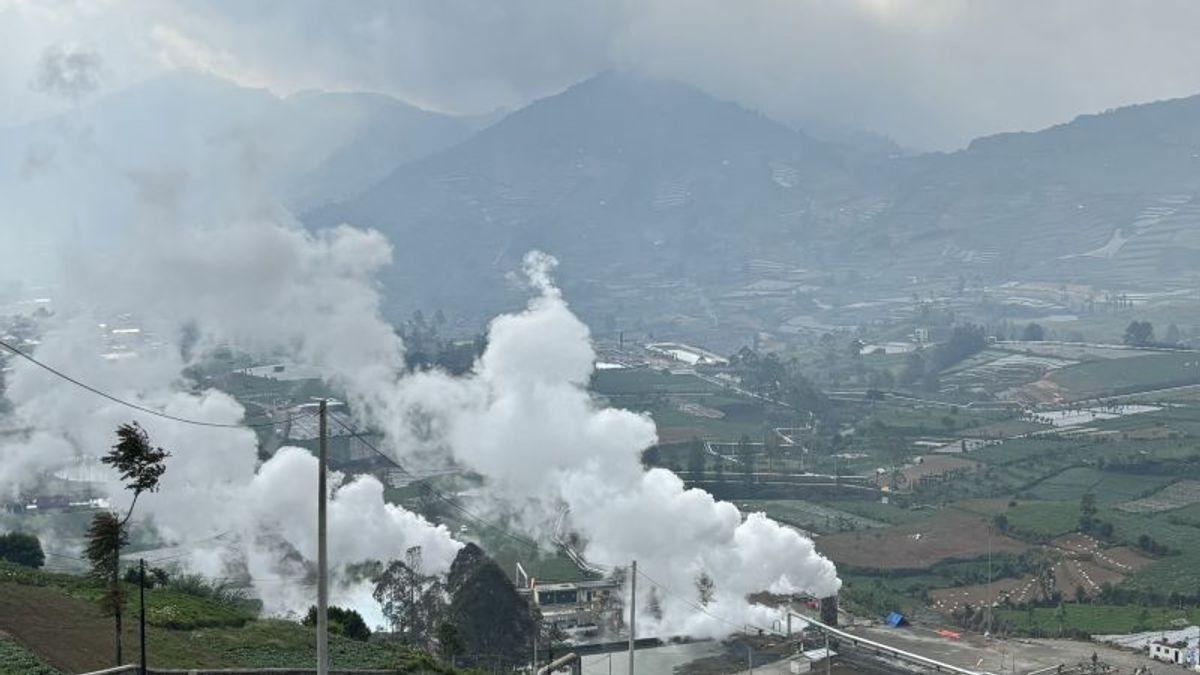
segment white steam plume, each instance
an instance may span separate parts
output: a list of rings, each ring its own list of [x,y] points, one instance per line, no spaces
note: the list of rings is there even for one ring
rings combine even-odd
[[[587,327],[573,315],[549,276],[555,259],[535,251],[526,257],[526,274],[538,292],[525,311],[493,320],[487,348],[471,375],[456,379],[440,373],[419,373],[400,382],[398,408],[409,412],[392,420],[389,433],[417,442],[408,424],[416,417],[458,461],[484,475],[492,497],[512,506],[535,535],[546,535],[533,528],[563,504],[570,508],[571,523],[587,542],[585,555],[592,562],[619,567],[636,558],[643,571],[673,591],[660,597],[664,612],[662,623],[645,629],[696,636],[723,635],[746,622],[770,625],[771,611],[750,605],[745,596],[756,591],[835,593],[841,585],[832,563],[815,552],[811,541],[757,513],[744,518],[735,506],[698,489],[688,489],[670,470],[643,470],[639,453],[656,441],[654,424],[647,416],[598,406],[586,390],[596,360]],[[695,581],[703,572],[716,581],[715,595],[707,613],[697,611]]]
[[[234,425],[245,417],[241,404],[213,388],[194,393],[180,373],[210,347],[227,343],[316,365],[366,410],[380,404],[370,396],[391,390],[403,367],[402,348],[392,329],[379,318],[374,272],[390,260],[390,247],[380,235],[344,227],[312,236],[295,225],[260,219],[219,227],[143,227],[125,245],[119,265],[81,258],[64,288],[69,299],[42,337],[35,357],[116,396],[181,417]],[[284,448],[259,466],[256,435],[248,429],[199,427],[148,416],[99,398],[18,358],[6,394],[14,406],[7,426],[28,431],[0,438],[0,495],[9,496],[44,473],[105,452],[119,424],[137,418],[155,443],[172,451],[162,491],[139,500],[139,520],[150,521],[167,540],[186,544],[182,563],[212,576],[225,576],[233,564],[248,571],[271,612],[303,611],[312,600],[310,561],[315,560],[316,461],[306,449]],[[428,570],[445,571],[460,546],[445,528],[383,501],[383,485],[371,476],[343,481],[335,477],[329,515],[331,563],[336,569],[367,560],[400,559],[409,546],[421,546]],[[148,318],[142,328],[151,339],[137,348],[137,358],[101,359],[106,332],[96,328],[101,320],[131,309]],[[361,603],[366,594],[362,585],[334,590],[334,601]],[[114,479],[107,487],[110,497],[122,507],[130,497]],[[372,601],[358,607],[373,624],[382,622]]]

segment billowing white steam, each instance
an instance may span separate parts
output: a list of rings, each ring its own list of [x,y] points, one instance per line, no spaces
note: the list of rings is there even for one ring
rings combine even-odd
[[[314,237],[297,227],[258,220],[217,228],[162,227],[140,231],[118,266],[80,260],[65,290],[72,301],[43,337],[36,354],[42,360],[119,397],[181,417],[234,425],[243,420],[243,408],[227,394],[211,389],[194,394],[184,390],[181,372],[189,363],[183,352],[199,355],[208,347],[227,342],[268,354],[277,352],[316,366],[352,394],[386,392],[402,370],[402,346],[379,316],[373,274],[390,260],[390,245],[378,234],[343,227]],[[0,438],[0,494],[7,496],[42,473],[106,451],[119,424],[137,418],[155,442],[173,452],[161,492],[142,497],[138,510],[166,539],[184,544],[182,562],[213,576],[229,575],[231,561],[240,561],[260,588],[268,611],[303,611],[312,600],[310,561],[315,560],[316,460],[305,450],[285,447],[260,466],[257,459],[257,438],[251,430],[191,426],[141,414],[82,390],[18,359],[6,393],[15,408],[7,424],[30,432]],[[340,484],[337,476],[329,513],[331,563],[336,567],[371,559],[386,560],[402,557],[408,546],[421,546],[428,570],[445,571],[460,545],[445,528],[384,502],[382,484],[366,475]],[[139,347],[136,358],[101,360],[99,318],[135,308],[157,340]],[[130,498],[114,480],[108,492],[119,505]],[[347,602],[364,597],[362,586],[341,589]],[[193,346],[187,351],[180,347],[186,326]],[[359,406],[374,407],[378,402],[357,398]],[[366,615],[378,623],[377,611]]]
[[[434,372],[410,376],[399,385],[401,407],[432,418],[438,438],[457,460],[486,476],[493,496],[526,512],[569,506],[572,524],[587,542],[586,557],[593,562],[616,567],[636,558],[643,571],[671,590],[658,592],[664,612],[661,629],[695,636],[727,634],[733,624],[755,622],[770,626],[771,613],[748,604],[746,595],[757,591],[835,593],[840,585],[833,564],[815,552],[811,541],[757,513],[744,518],[732,504],[718,501],[702,490],[685,488],[681,480],[667,469],[643,470],[639,453],[655,441],[655,424],[645,415],[597,406],[586,389],[596,361],[587,329],[570,311],[548,275],[555,260],[538,252],[526,257],[526,271],[538,292],[524,312],[498,317],[490,327],[488,348],[469,377],[455,378]],[[699,598],[694,582],[703,572],[716,581],[715,596],[706,613],[695,610]],[[389,431],[403,439],[405,417],[397,418]]]
[[[554,259],[536,252],[527,257],[526,271],[537,293],[525,311],[494,319],[487,349],[471,374],[458,379],[437,372],[404,375],[401,344],[380,316],[375,274],[390,258],[390,246],[380,234],[344,227],[317,235],[264,217],[219,227],[136,227],[118,266],[80,259],[66,290],[74,302],[45,336],[36,355],[112,393],[179,416],[225,423],[238,423],[244,411],[230,396],[216,390],[188,393],[180,374],[196,355],[225,342],[262,353],[281,353],[318,367],[347,394],[359,416],[385,431],[395,448],[437,449],[485,477],[489,505],[507,510],[528,534],[545,541],[553,514],[566,505],[591,562],[619,567],[637,558],[642,570],[671,591],[658,591],[663,610],[662,625],[645,627],[698,636],[725,634],[745,622],[769,625],[772,615],[747,603],[746,594],[761,590],[833,593],[840,585],[832,564],[814,552],[811,541],[757,513],[744,518],[734,506],[685,486],[671,471],[642,469],[639,453],[656,440],[653,422],[641,414],[599,407],[586,390],[595,359],[587,327],[572,314],[548,275]],[[140,511],[167,539],[185,543],[183,562],[207,574],[226,575],[231,560],[241,560],[272,611],[302,611],[312,598],[310,561],[315,557],[315,460],[307,451],[286,448],[259,466],[252,431],[188,426],[139,414],[101,399],[18,360],[7,394],[16,407],[9,424],[33,431],[0,440],[0,489],[8,491],[41,472],[105,450],[117,425],[136,417],[158,443],[174,452],[162,492],[144,498]],[[421,545],[428,570],[444,571],[460,545],[447,530],[383,501],[381,483],[367,476],[340,484],[329,510],[333,565],[398,558],[409,546]],[[136,309],[163,342],[144,346],[136,359],[104,360],[97,356],[97,320],[125,309]],[[715,595],[706,612],[696,611],[695,579],[703,573],[715,580]],[[334,600],[361,603],[366,594],[361,583]],[[129,498],[114,481],[109,492],[119,502]],[[184,332],[190,333],[190,349],[181,348]]]

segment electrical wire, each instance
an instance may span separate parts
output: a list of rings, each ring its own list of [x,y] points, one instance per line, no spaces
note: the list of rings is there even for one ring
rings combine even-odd
[[[394,458],[377,447],[351,426],[333,414],[329,416],[349,434],[403,473],[415,479],[413,483],[421,483],[428,489],[429,493],[475,522],[481,524],[498,532],[521,544],[532,548],[539,553],[546,553],[557,557],[558,551],[546,551],[535,541],[517,534],[472,512],[433,486],[428,478],[420,478]]]
[[[752,624],[743,622],[735,622],[715,614],[702,605],[698,604],[675,592],[665,585],[651,577],[639,569],[637,574],[668,595],[684,603],[693,609],[730,626],[739,629],[752,628],[762,633],[771,633],[777,635],[784,635],[777,631]]]
[[[4,341],[0,340],[0,346],[41,368],[64,380],[92,393],[113,402],[147,414],[174,421],[198,426],[222,428],[259,428],[272,427],[282,423],[289,423],[317,415],[316,411],[297,416],[290,416],[281,420],[258,423],[251,423],[247,422],[234,424],[210,422],[177,416],[124,400],[72,377],[53,367],[38,360],[31,355]]]

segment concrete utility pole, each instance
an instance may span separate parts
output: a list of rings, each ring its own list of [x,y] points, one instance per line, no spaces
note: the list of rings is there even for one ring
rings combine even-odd
[[[319,453],[318,476],[318,583],[317,622],[317,675],[328,675],[328,590],[327,585],[328,567],[326,533],[327,488],[326,484],[327,464],[327,401],[323,398],[319,403]]]
[[[146,632],[145,617],[146,619],[144,594],[145,586],[145,572],[146,568],[144,559],[139,559],[139,603],[140,607],[139,624],[140,654],[140,675],[147,675]]]
[[[629,625],[629,675],[635,675],[635,662],[636,618],[636,595],[637,563],[634,559],[631,566],[630,584]]]

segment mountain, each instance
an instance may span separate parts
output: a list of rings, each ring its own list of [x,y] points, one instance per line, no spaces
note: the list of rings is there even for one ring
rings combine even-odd
[[[996,281],[1016,279],[1093,284],[1105,288],[1157,288],[1182,281],[1200,262],[1200,202],[1200,96],[1128,107],[1087,116],[1039,132],[1002,134],[979,139],[960,152],[922,156],[896,163],[895,186],[877,220],[878,229],[872,240],[894,262],[885,269],[892,275],[962,275]]]
[[[757,113],[674,82],[611,73],[599,75],[520,110],[456,146],[399,168],[383,182],[356,198],[312,212],[305,220],[318,227],[344,222],[378,228],[389,235],[397,247],[397,263],[389,285],[413,307],[479,310],[517,296],[506,294],[505,276],[528,250],[538,247],[563,261],[562,277],[579,303],[602,298],[611,311],[615,296],[637,304],[657,295],[650,288],[680,287],[683,294],[742,275],[747,261],[761,257],[783,260],[811,258],[820,247],[818,234],[832,226],[865,175],[842,147],[817,141]]]

